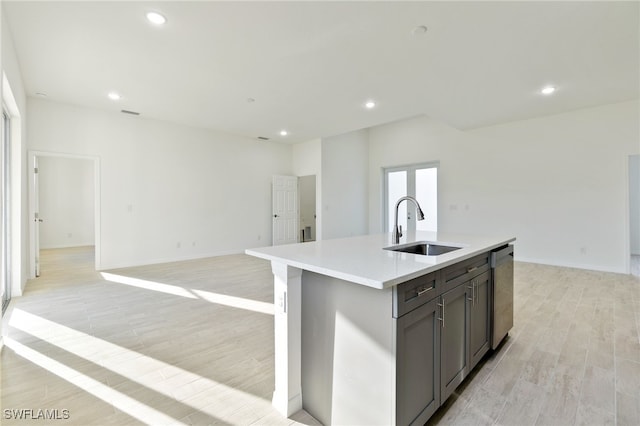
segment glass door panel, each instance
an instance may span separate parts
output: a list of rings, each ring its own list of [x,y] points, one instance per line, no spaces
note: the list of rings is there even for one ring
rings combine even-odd
[[[407,195],[407,170],[402,170],[400,171],[388,172],[386,181],[387,185],[388,202],[387,203],[387,227],[386,232],[392,232],[393,230],[395,215],[395,205],[398,199],[406,195]],[[399,207],[398,216],[398,224],[407,230],[407,208],[406,203],[402,203]]]
[[[416,169],[415,174],[415,183],[416,193],[415,197],[418,201],[425,215],[425,220],[416,222],[416,229],[424,231],[437,231],[437,168],[433,167],[430,168]]]

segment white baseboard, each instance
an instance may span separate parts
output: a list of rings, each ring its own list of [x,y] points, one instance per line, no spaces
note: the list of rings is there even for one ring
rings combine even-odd
[[[533,263],[545,265],[571,268],[587,270],[602,272],[609,272],[614,273],[627,274],[628,272],[624,270],[624,267],[619,268],[615,268],[605,267],[599,265],[585,264],[570,263],[560,262],[555,262],[544,259],[526,258],[516,256],[515,260],[528,263]]]
[[[239,251],[235,250],[230,251],[224,251],[200,254],[180,257],[151,259],[147,260],[142,260],[131,262],[126,262],[107,264],[103,263],[101,266],[100,271],[104,271],[112,269],[116,269],[150,265],[184,261],[201,259],[229,255],[240,254],[244,254],[244,250]]]

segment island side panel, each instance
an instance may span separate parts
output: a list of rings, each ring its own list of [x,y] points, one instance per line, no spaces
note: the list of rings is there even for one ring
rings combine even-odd
[[[272,271],[274,275],[274,331],[275,345],[274,349],[275,367],[275,388],[272,401],[273,406],[284,416],[288,417],[302,409],[301,382],[301,278],[302,270],[276,261],[272,261]]]
[[[302,281],[302,396],[304,409],[324,424],[375,425],[390,425],[395,423],[395,330],[392,315],[392,289],[380,290],[303,270]]]

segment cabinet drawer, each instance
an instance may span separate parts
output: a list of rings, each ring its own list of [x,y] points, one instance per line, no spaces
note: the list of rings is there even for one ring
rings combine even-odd
[[[460,262],[445,268],[442,271],[442,279],[444,283],[444,289],[441,291],[446,291],[458,285],[459,284],[469,280],[490,269],[490,253],[487,252],[482,254]]]
[[[426,275],[418,277],[409,281],[399,284],[393,288],[393,317],[398,318],[403,315],[431,300],[438,295],[438,286],[439,270]]]

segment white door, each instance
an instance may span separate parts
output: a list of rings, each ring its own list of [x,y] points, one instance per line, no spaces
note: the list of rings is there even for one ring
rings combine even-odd
[[[289,244],[298,242],[298,202],[297,198],[298,190],[298,178],[294,176],[273,176],[273,182],[272,193],[273,201],[272,205],[273,213],[273,245]]]

